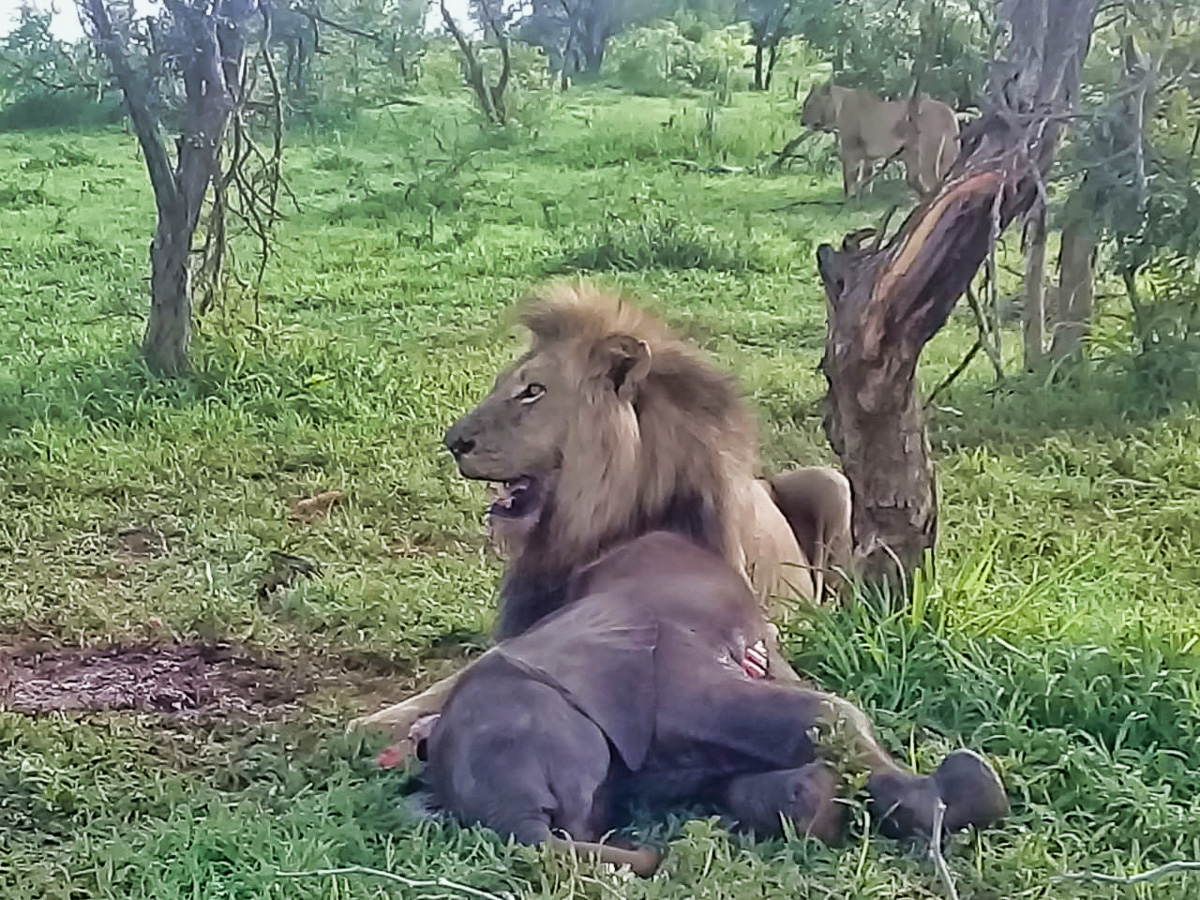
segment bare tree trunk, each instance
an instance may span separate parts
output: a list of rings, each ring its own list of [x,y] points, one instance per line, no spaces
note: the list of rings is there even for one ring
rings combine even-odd
[[[754,77],[753,90],[760,91],[764,89],[764,49],[761,43],[755,45],[754,66]]]
[[[151,249],[151,306],[142,348],[150,368],[165,375],[179,374],[187,369],[192,311],[188,262],[204,199],[217,173],[217,152],[237,103],[232,86],[238,83],[244,52],[243,22],[219,5],[176,3],[169,6],[183,49],[174,51],[176,64],[181,70],[187,102],[183,116],[183,135],[178,139],[176,164],[172,167],[150,102],[147,82],[129,64],[123,36],[115,29],[105,0],[86,0],[85,8],[98,49],[106,55],[124,95],[126,107],[141,146],[155,196],[159,222]],[[240,11],[243,18],[256,7],[250,5]]]
[[[1068,201],[1061,236],[1059,260],[1059,284],[1056,323],[1052,341],[1051,356],[1056,361],[1061,361],[1078,353],[1090,329],[1094,300],[1093,267],[1098,236],[1088,209],[1086,184],[1080,186]]]
[[[485,119],[491,124],[504,126],[506,118],[503,96],[511,73],[511,61],[507,36],[500,33],[499,29],[493,27],[502,55],[503,66],[500,78],[495,87],[488,85],[483,67],[479,61],[470,43],[450,14],[443,0],[440,7],[444,24],[455,40],[463,55],[466,66],[466,80],[475,93]]]
[[[778,55],[778,43],[773,43],[769,49],[767,64],[763,85],[764,90],[770,90],[774,71],[777,63]]]
[[[864,250],[848,237],[839,251],[823,244],[817,251],[817,263],[827,294],[828,327],[822,368],[827,378],[825,429],[851,483],[853,493],[854,569],[867,580],[903,585],[935,543],[937,519],[936,483],[923,416],[915,395],[915,368],[923,347],[943,325],[1003,229],[1037,203],[1062,130],[1062,120],[1056,114],[1070,107],[1078,93],[1079,69],[1088,49],[1098,0],[1002,0],[1000,20],[1011,30],[1005,59],[993,67],[984,115],[963,132],[960,158],[937,191],[918,206],[893,238]]]
[[[1044,204],[1038,202],[1027,216],[1023,243],[1025,255],[1023,327],[1024,347],[1024,367],[1026,371],[1035,371],[1041,364],[1045,354],[1046,340],[1045,336],[1046,308],[1045,296],[1046,274],[1047,215]]]
[[[993,213],[998,211],[1001,228],[1022,212],[1036,197],[1037,173],[1027,168],[1011,180],[1001,167],[1015,161],[1022,135],[1000,120],[980,139],[965,168],[942,184],[934,198],[914,211],[897,236],[882,248],[863,250],[848,240],[839,252],[825,244],[817,250],[818,268],[826,288],[829,325],[822,368],[829,384],[824,422],[827,435],[852,485],[856,574],[874,582],[903,584],[935,542],[937,517],[935,478],[923,414],[914,383],[917,360],[925,344],[942,326],[990,249]]]
[[[187,370],[192,321],[192,308],[190,288],[189,261],[193,229],[188,228],[184,217],[161,213],[151,251],[151,307],[143,342],[143,352],[152,369],[164,373],[177,374]]]

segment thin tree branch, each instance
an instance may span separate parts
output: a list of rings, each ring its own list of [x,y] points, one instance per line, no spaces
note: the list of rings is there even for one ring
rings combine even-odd
[[[930,392],[924,405],[927,411],[933,404],[938,395],[951,386],[967,368],[974,358],[983,347],[983,340],[980,336],[952,372]]]
[[[322,24],[347,34],[369,40],[379,45],[384,44],[383,36],[361,30],[330,19],[321,14],[316,8],[308,9],[298,6],[294,11],[314,22]]]
[[[95,42],[108,59],[124,96],[126,108],[141,146],[159,211],[163,213],[173,210],[180,201],[180,192],[162,138],[158,120],[151,111],[147,90],[129,65],[122,37],[115,31],[104,0],[85,0],[87,14],[95,31]]]
[[[930,844],[930,854],[945,888],[948,900],[960,900],[953,877],[942,851],[942,845],[946,804],[939,797],[935,809],[933,827],[933,833]]]
[[[992,364],[998,381],[1004,378],[1003,360],[1000,349],[973,288],[968,286],[965,295],[976,322],[979,337],[977,341],[985,352]]]

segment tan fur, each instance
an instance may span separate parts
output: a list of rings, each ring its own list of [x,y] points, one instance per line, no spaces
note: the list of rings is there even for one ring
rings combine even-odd
[[[548,389],[575,393],[574,412],[561,451],[562,463],[553,495],[555,508],[564,512],[536,550],[549,565],[577,568],[613,542],[634,535],[640,522],[656,515],[683,486],[699,494],[713,519],[722,524],[721,551],[741,569],[740,524],[746,504],[744,493],[756,466],[756,424],[731,378],[711,365],[693,348],[674,337],[659,320],[619,298],[584,287],[559,286],[544,292],[527,306],[520,319],[532,334],[531,357],[548,356],[561,364],[549,370],[561,378]],[[581,384],[586,362],[609,338],[628,336],[648,347],[650,367],[633,403],[611,392],[592,398]]]
[[[850,196],[858,191],[876,163],[902,153],[909,186],[922,196],[931,193],[946,175],[959,152],[959,129],[954,110],[943,102],[921,95],[915,119],[910,117],[910,100],[885,101],[872,91],[859,88],[846,88],[827,83],[814,86],[806,97],[801,114],[802,124],[815,130],[837,131],[842,162],[844,194]]]
[[[574,603],[639,602],[648,590],[670,591],[672,577],[700,578],[702,616],[683,611],[695,628],[704,616],[722,616],[721,603],[743,611],[729,622],[745,621],[747,594],[730,588],[728,572],[715,556],[731,561],[765,595],[785,584],[801,595],[820,596],[822,568],[834,568],[850,544],[850,493],[845,477],[828,469],[802,469],[764,481],[756,478],[757,444],[753,418],[734,382],[651,316],[615,298],[584,288],[557,288],[544,294],[525,308],[522,318],[532,335],[531,349],[499,377],[491,393],[449,429],[444,440],[464,478],[505,482],[506,504],[494,512],[510,521],[532,517],[535,523],[502,536],[511,554],[505,577],[497,635],[511,609],[526,606],[539,615],[525,625],[515,622],[504,637],[536,636],[535,622]],[[837,781],[866,774],[873,816],[894,820],[897,836],[934,833],[939,815],[954,828],[988,824],[1008,813],[1002,782],[984,759],[961,750],[945,759],[945,779],[913,776],[882,747],[867,716],[845,698],[806,689],[813,738],[820,753],[834,756],[826,799],[832,808]],[[423,729],[412,725],[424,714],[441,711],[459,675],[410,700],[350,725],[392,725],[401,741],[388,755],[391,761],[412,750]],[[754,626],[767,645],[769,689],[782,698],[798,679],[763,622]],[[606,851],[596,845],[560,844],[559,848],[583,850],[648,873],[658,862],[652,851]],[[693,673],[661,678],[656,663],[651,672],[660,692],[651,709],[687,694]],[[707,681],[679,715],[691,715],[717,702],[718,681]],[[567,661],[575,676],[596,675],[582,658]],[[648,536],[664,528],[688,537],[702,552],[674,537]],[[623,563],[615,546],[643,536]],[[689,552],[684,567],[670,562],[681,546]],[[677,659],[688,667],[698,662],[691,649]],[[744,725],[740,698],[730,726]],[[612,548],[607,565],[597,559]],[[572,599],[572,588],[586,599]]]
[[[524,306],[520,318],[531,334],[530,350],[498,376],[491,394],[454,427],[467,421],[481,466],[507,475],[475,474],[471,477],[496,478],[527,470],[537,460],[559,459],[547,505],[553,507],[553,528],[540,529],[523,520],[491,519],[490,539],[512,567],[578,570],[615,543],[637,535],[681,489],[701,496],[706,516],[715,524],[714,549],[745,575],[765,605],[774,597],[818,601],[850,550],[850,488],[842,473],[823,467],[804,468],[765,479],[758,478],[757,424],[733,379],[672,333],[658,319],[620,299],[584,286],[557,286],[544,291]],[[646,348],[649,364],[625,395],[591,389],[588,374],[614,340]],[[457,676],[451,676],[414,698],[352,723],[351,727],[392,726],[402,738],[416,718],[439,710]],[[546,385],[545,399],[514,412],[509,399],[531,381]],[[772,648],[772,667],[784,678],[796,677]]]

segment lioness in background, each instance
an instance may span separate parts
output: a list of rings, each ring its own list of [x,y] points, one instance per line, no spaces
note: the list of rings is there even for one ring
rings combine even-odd
[[[802,106],[801,121],[804,126],[819,131],[838,133],[845,195],[849,197],[858,192],[877,161],[886,160],[902,152],[907,184],[922,197],[931,193],[949,170],[959,152],[959,127],[953,108],[926,96],[921,96],[915,122],[909,115],[909,100],[886,101],[868,89],[842,87],[827,83],[812,87]]]

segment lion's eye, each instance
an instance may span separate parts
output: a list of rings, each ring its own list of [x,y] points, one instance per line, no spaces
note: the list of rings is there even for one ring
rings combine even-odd
[[[535,383],[529,383],[516,395],[516,399],[523,404],[529,404],[535,402],[545,394],[545,386]]]

